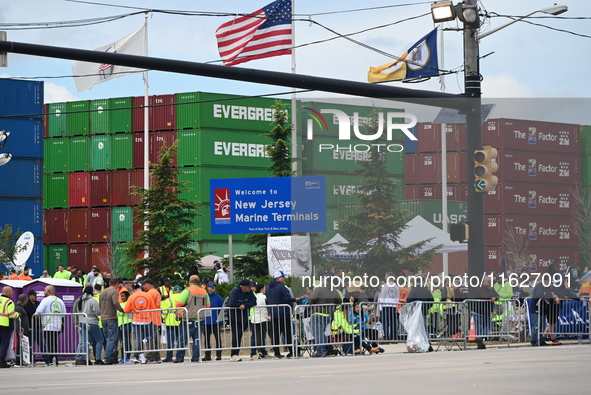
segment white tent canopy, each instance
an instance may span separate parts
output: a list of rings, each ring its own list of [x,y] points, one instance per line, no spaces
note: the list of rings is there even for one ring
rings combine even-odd
[[[402,247],[406,247],[431,238],[423,247],[418,250],[419,253],[441,245],[436,254],[449,253],[463,251],[467,251],[469,245],[451,241],[449,234],[430,223],[421,216],[416,216],[407,223],[407,227],[399,236],[399,242]],[[330,252],[328,256],[344,260],[351,260],[357,258],[357,254],[346,252],[344,244],[349,242],[339,234],[337,234],[325,244]]]

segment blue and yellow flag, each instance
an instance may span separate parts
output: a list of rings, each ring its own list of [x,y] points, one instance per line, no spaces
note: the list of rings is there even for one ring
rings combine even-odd
[[[370,67],[368,74],[368,82],[372,83],[395,80],[407,80],[439,75],[437,51],[437,27],[416,43],[396,61],[377,67]]]

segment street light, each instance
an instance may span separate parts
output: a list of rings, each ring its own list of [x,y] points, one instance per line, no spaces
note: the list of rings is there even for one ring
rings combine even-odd
[[[4,165],[10,161],[12,157],[12,155],[8,152],[4,152],[6,153],[0,153],[0,166]]]
[[[556,5],[555,5],[538,10],[532,12],[524,16],[514,19],[509,22],[505,24],[491,29],[486,31],[481,34],[477,35],[477,39],[479,40],[504,28],[508,26],[524,19],[534,14],[539,13],[543,13],[555,16],[559,15],[567,11],[568,7],[565,5]]]

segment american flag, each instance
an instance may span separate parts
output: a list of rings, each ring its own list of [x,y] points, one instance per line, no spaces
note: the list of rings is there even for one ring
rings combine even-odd
[[[230,66],[256,59],[284,55],[292,53],[292,33],[291,16],[292,0],[278,0],[247,16],[239,17],[223,24],[216,31],[219,52],[224,64]]]

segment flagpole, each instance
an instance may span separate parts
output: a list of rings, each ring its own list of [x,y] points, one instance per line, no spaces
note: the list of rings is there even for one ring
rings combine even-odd
[[[144,189],[149,190],[149,106],[149,93],[148,74],[148,70],[143,72],[144,88],[144,162],[143,164],[144,168],[144,175],[143,179],[144,183]],[[148,57],[148,11],[145,15],[144,44],[144,52]],[[149,256],[149,251],[147,245],[144,252],[144,257],[146,260]],[[144,221],[144,231],[148,231],[149,221]]]
[[[442,149],[441,162],[442,188],[442,229],[444,232],[448,232],[448,217],[447,172],[447,157],[446,134],[446,124],[442,122],[441,127],[441,151]],[[439,48],[440,64],[439,69],[445,70],[444,63],[443,27],[443,26],[439,25],[439,36],[440,42]],[[448,253],[444,253],[442,257],[442,269],[444,277],[449,275],[449,258]],[[441,91],[445,91],[445,79],[443,74],[440,78]]]
[[[296,160],[298,156],[297,131],[297,119],[296,96],[296,88],[292,87],[291,102],[291,116],[292,132],[291,136],[292,140],[292,168],[293,176],[297,176],[298,170],[298,164]],[[292,74],[296,74],[295,42],[295,0],[291,0],[292,4],[291,5],[292,48],[291,57],[291,66]]]

